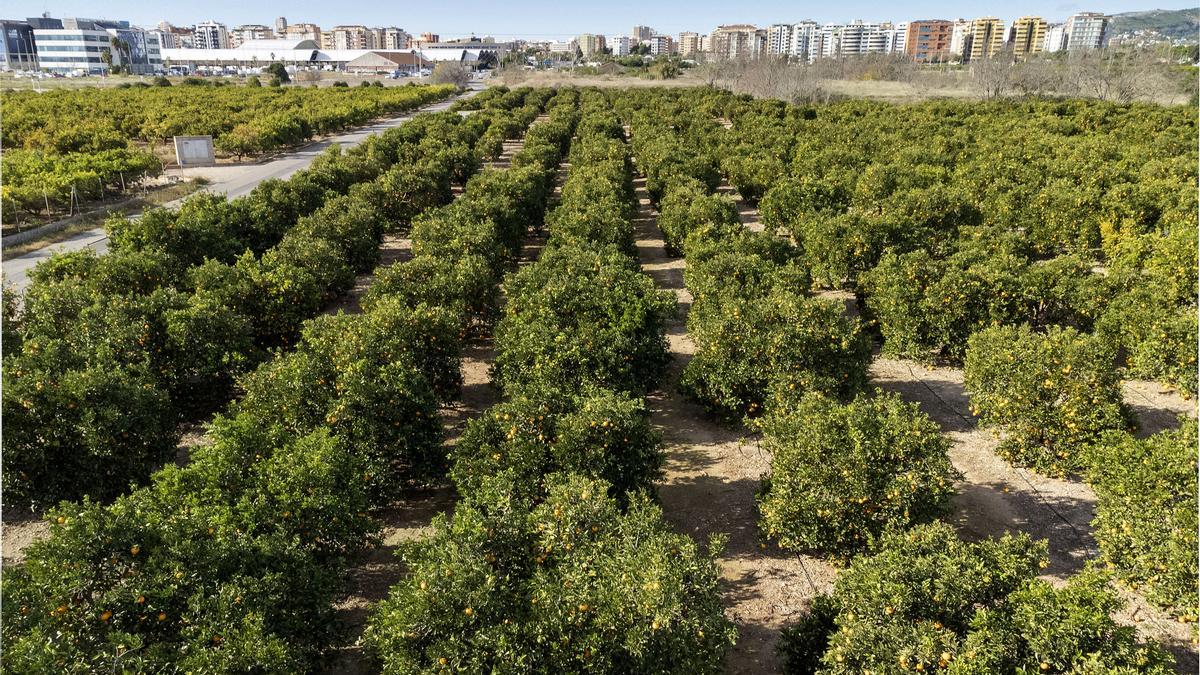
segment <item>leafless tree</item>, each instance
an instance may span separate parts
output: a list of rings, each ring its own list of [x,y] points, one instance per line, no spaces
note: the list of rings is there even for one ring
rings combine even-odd
[[[464,88],[470,83],[470,71],[461,63],[448,61],[444,61],[436,64],[431,74],[430,79],[433,84],[452,84],[460,88]]]
[[[1064,69],[1061,60],[1049,57],[1035,57],[1026,61],[1015,64],[1013,68],[1011,82],[1013,89],[1025,96],[1041,97],[1064,92]]]
[[[1109,101],[1125,103],[1141,99],[1157,100],[1177,93],[1177,88],[1171,81],[1168,75],[1169,64],[1161,62],[1159,56],[1149,50],[1122,51],[1108,50],[1095,50],[1072,55],[1066,63],[1067,80],[1077,94]]]
[[[971,79],[974,86],[985,100],[991,100],[1001,98],[1009,92],[1012,82],[1014,68],[1011,53],[1007,52],[1001,52],[992,56],[970,61],[970,68]]]

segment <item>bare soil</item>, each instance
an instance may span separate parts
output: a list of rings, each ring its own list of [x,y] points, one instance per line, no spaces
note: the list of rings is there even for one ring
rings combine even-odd
[[[363,554],[350,570],[347,594],[335,606],[335,611],[347,634],[342,647],[330,655],[324,672],[353,675],[375,672],[374,664],[359,642],[373,606],[387,597],[391,587],[401,580],[405,568],[397,553],[402,543],[416,540],[432,532],[431,522],[438,514],[450,514],[458,498],[452,485],[446,482],[425,489],[409,491],[375,515],[382,524],[379,544]],[[499,392],[491,385],[490,368],[495,356],[490,335],[477,333],[469,337],[461,361],[463,387],[458,401],[441,409],[446,436],[444,445],[448,452],[457,441],[468,423],[500,400]],[[362,275],[357,281],[343,308],[347,312],[360,311],[358,300],[373,280],[373,275]],[[384,253],[384,260],[398,261],[411,258],[411,239],[396,239]],[[503,154],[487,166],[504,169],[510,165],[513,154],[523,147],[523,140],[505,141]],[[530,236],[518,262],[524,265],[537,257],[545,239],[535,234]],[[559,184],[566,169],[560,167]],[[534,123],[547,118],[542,115]]]
[[[686,315],[693,299],[683,283],[684,260],[667,256],[643,179],[635,180],[640,210],[635,221],[637,247],[643,270],[662,288],[674,291],[679,302],[679,315],[666,328],[673,362],[659,390],[649,395],[653,422],[663,434],[667,459],[664,477],[657,489],[666,516],[676,527],[703,543],[712,535],[729,537],[719,563],[727,615],[738,626],[739,639],[725,662],[729,673],[777,673],[781,666],[775,649],[780,630],[801,615],[815,595],[830,590],[835,568],[821,559],[788,553],[758,538],[756,496],[761,476],[769,470],[770,458],[754,439],[746,439],[742,430],[729,428],[707,417],[701,407],[683,397],[678,390],[678,378],[697,348],[685,329]],[[741,204],[747,223],[757,221],[752,209]]]
[[[673,290],[680,302],[681,314],[667,329],[674,362],[660,390],[651,396],[655,422],[663,431],[668,460],[659,495],[669,520],[702,542],[711,534],[729,535],[727,550],[720,560],[728,612],[741,634],[725,665],[729,673],[772,673],[781,670],[775,650],[781,628],[793,622],[816,594],[830,590],[837,569],[822,559],[785,553],[757,538],[755,496],[761,476],[769,471],[770,458],[754,438],[709,420],[700,407],[684,399],[677,391],[677,379],[696,348],[683,326],[692,300],[683,283],[684,261],[667,256],[644,185],[639,179],[638,249],[643,269],[663,288]],[[916,403],[939,424],[951,442],[950,459],[962,474],[951,520],[967,540],[998,536],[1008,532],[1022,532],[1048,541],[1050,562],[1042,577],[1059,586],[1098,554],[1091,527],[1096,501],[1095,493],[1084,482],[1049,478],[1010,465],[994,453],[999,440],[991,430],[981,429],[969,408],[960,368],[931,368],[909,361],[876,356],[869,369],[872,385]],[[1197,654],[1193,640],[1194,626],[1178,623],[1134,593],[1121,591],[1129,605],[1117,615],[1118,621],[1136,627],[1143,638],[1160,642],[1175,655],[1179,672],[1197,672]],[[1134,381],[1125,383],[1125,399],[1137,416],[1142,436],[1178,425],[1179,414],[1195,414],[1195,403],[1159,383]],[[757,211],[726,184],[718,191],[737,201],[739,220],[751,230],[763,230]],[[858,314],[853,293],[838,291],[819,295],[843,303],[848,314]]]

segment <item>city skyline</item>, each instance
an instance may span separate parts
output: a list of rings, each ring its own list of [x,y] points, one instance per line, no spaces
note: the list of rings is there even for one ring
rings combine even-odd
[[[815,3],[789,4],[765,0],[743,4],[735,10],[714,2],[643,4],[618,0],[600,5],[564,5],[538,0],[527,3],[530,9],[518,15],[490,3],[468,2],[452,7],[424,6],[408,11],[370,7],[356,9],[300,0],[278,9],[273,16],[262,15],[269,10],[220,0],[206,4],[203,12],[197,12],[196,5],[177,3],[146,4],[120,0],[104,3],[104,12],[97,12],[95,2],[66,1],[53,4],[10,3],[6,18],[21,19],[49,12],[53,17],[78,16],[99,19],[127,20],[136,25],[151,27],[164,20],[183,27],[213,19],[230,27],[245,24],[271,25],[280,14],[292,22],[307,22],[329,27],[345,24],[402,27],[411,33],[430,31],[449,37],[488,35],[500,38],[562,39],[583,33],[627,34],[633,25],[649,25],[662,34],[676,34],[682,31],[706,32],[721,24],[747,23],[761,27],[810,19],[822,23],[846,22],[858,19],[873,22],[939,18],[946,19],[996,16],[1002,19],[1032,14],[1057,22],[1078,11],[1095,11],[1110,14],[1158,9],[1187,9],[1195,3],[1164,0],[1138,0],[1050,3],[1028,0],[1012,3],[927,0],[906,4],[904,11],[855,0],[833,6]]]

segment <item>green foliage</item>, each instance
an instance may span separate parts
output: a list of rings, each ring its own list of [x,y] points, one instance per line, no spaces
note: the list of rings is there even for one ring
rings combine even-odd
[[[870,345],[857,320],[844,317],[841,303],[808,297],[783,289],[774,289],[752,298],[738,295],[707,297],[702,301],[713,306],[701,309],[699,298],[688,320],[688,330],[698,343],[695,355],[686,367],[679,383],[682,390],[714,413],[729,418],[759,415],[775,390],[798,394],[811,390],[849,399],[866,384],[866,368],[870,355]]]
[[[273,62],[265,68],[264,72],[280,80],[280,82],[285,84],[290,82],[290,76],[284,64],[277,62]]]
[[[44,210],[48,200],[52,208],[66,209],[73,197],[84,202],[132,187],[162,171],[161,163],[153,153],[136,148],[132,143],[168,143],[175,135],[213,135],[218,150],[237,155],[251,155],[302,142],[316,134],[337,131],[365,123],[384,114],[402,112],[449,95],[452,87],[436,86],[359,90],[352,93],[327,90],[196,86],[164,87],[160,80],[155,87],[90,91],[58,89],[43,97],[34,92],[14,92],[5,99],[5,114],[2,200],[5,222],[17,222],[28,214]],[[287,82],[287,73],[279,63],[274,78]]]
[[[1123,672],[1170,673],[1170,657],[1158,647],[1139,643],[1132,627],[1118,626],[1110,616],[1121,604],[1101,578],[1086,572],[1059,589],[1035,577],[1045,562],[1045,543],[1034,543],[1023,535],[964,543],[950,526],[939,523],[885,536],[874,554],[857,558],[837,578],[832,595],[816,602],[813,616],[784,632],[781,649],[788,658],[785,673],[933,672],[968,673],[1026,672]]]
[[[46,368],[37,356],[17,356],[5,360],[3,394],[5,421],[3,488],[11,503],[49,504],[87,492],[103,500],[126,488],[129,480],[146,477],[154,467],[168,461],[174,454],[177,439],[176,424],[167,394],[144,367],[126,367],[112,360],[102,360],[65,370]]]
[[[704,552],[688,536],[673,533],[658,508],[643,497],[633,497],[627,511],[606,495],[611,487],[604,482],[563,474],[549,477],[547,498],[536,505],[513,495],[513,479],[505,474],[492,479],[458,505],[452,517],[438,516],[432,536],[401,549],[409,573],[372,615],[364,641],[382,661],[384,673],[416,673],[442,668],[464,672],[549,673],[587,670],[605,672],[719,673],[723,654],[732,643],[736,632],[723,614],[717,587],[716,542]]]
[[[713,194],[708,194],[704,185],[696,181],[680,182],[668,189],[660,204],[658,224],[664,235],[666,249],[670,253],[678,255],[683,252],[683,244],[691,233],[699,228],[739,225],[736,206],[727,198]]]
[[[1196,621],[1197,593],[1197,512],[1195,505],[1197,490],[1197,422],[1193,419],[1183,418],[1181,429],[1161,432],[1141,441],[1121,431],[1107,433],[1086,453],[1087,479],[1096,491],[1098,499],[1097,514],[1093,524],[1102,560],[1130,587],[1141,592],[1154,603],[1190,621]]]
[[[844,557],[866,549],[881,533],[931,521],[947,511],[957,473],[951,465],[947,454],[949,443],[938,426],[913,404],[906,403],[898,396],[876,392],[875,397],[859,397],[846,406],[816,393],[775,404],[762,424],[766,446],[771,452],[771,475],[764,480],[759,500],[762,531],[788,549],[816,550]]]
[[[1050,261],[1032,262],[1015,255],[1001,253],[988,255],[969,249],[940,260],[921,250],[905,254],[885,253],[878,265],[859,279],[869,315],[877,320],[884,337],[884,353],[926,362],[946,361],[961,363],[970,334],[991,326],[1029,323],[1034,326],[1065,325],[1087,328],[1103,293],[1100,279],[1093,274],[1088,263],[1077,256],[1064,256]]]
[[[641,273],[634,261],[614,248],[578,245],[560,247],[545,251],[536,263],[525,267],[507,280],[508,300],[494,333],[497,355],[493,368],[493,382],[512,396],[527,388],[554,387],[572,392],[587,384],[639,393],[653,388],[670,358],[662,328],[674,311],[674,299],[669,293],[656,289],[653,281]]]
[[[650,427],[648,408],[645,401],[626,394],[598,388],[589,388],[577,393],[564,395],[555,390],[524,395],[493,406],[482,416],[470,422],[452,452],[453,466],[451,475],[462,494],[473,494],[488,477],[507,471],[513,476],[516,494],[533,499],[544,492],[546,477],[557,472],[569,472],[603,480],[610,485],[614,497],[620,498],[626,493],[636,491],[651,492],[662,463],[659,435]]]
[[[1126,427],[1120,380],[1113,363],[1113,352],[1100,340],[1069,328],[1050,327],[1045,333],[1036,333],[1025,325],[988,328],[971,336],[965,362],[965,386],[970,395],[972,411],[980,415],[984,424],[1000,428],[1003,438],[997,452],[1009,461],[1057,477],[1081,468],[1081,452],[1107,431]]]

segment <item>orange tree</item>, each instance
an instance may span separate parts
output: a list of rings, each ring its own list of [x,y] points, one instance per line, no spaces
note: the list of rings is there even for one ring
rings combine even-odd
[[[1133,627],[1120,626],[1110,617],[1122,604],[1099,576],[1084,572],[1059,589],[1036,577],[1045,563],[1045,542],[1034,542],[1024,535],[964,543],[949,525],[938,523],[884,536],[876,552],[855,559],[837,578],[831,595],[818,597],[809,615],[783,633],[781,647],[787,673],[935,672],[968,673],[1029,672],[1033,673],[1134,672],[1162,674],[1172,672],[1170,657],[1156,645],[1139,643]]]
[[[956,475],[947,455],[949,444],[937,425],[912,404],[904,403],[899,396],[877,392],[874,397],[860,397],[845,405],[815,393],[798,398],[783,395],[762,421],[765,445],[771,452],[771,472],[765,479],[759,496],[760,524],[763,533],[791,550],[815,550],[843,557],[867,549],[881,533],[933,520],[947,511]]]
[[[1197,491],[1197,425],[1195,419],[1183,419],[1181,429],[1161,432],[1145,439],[1137,439],[1127,433],[1113,432],[1104,435],[1087,453],[1087,480],[1097,492],[1098,504],[1094,526],[1102,560],[1130,587],[1143,593],[1154,603],[1171,611],[1183,619],[1195,622],[1197,602],[1197,512],[1194,504]]]
[[[534,497],[545,492],[543,483],[550,474],[568,472],[604,480],[611,486],[612,495],[620,499],[630,491],[651,492],[663,461],[659,435],[650,426],[649,411],[645,401],[631,395],[595,387],[588,387],[578,392],[563,393],[558,390],[525,392],[510,400],[493,406],[480,417],[470,422],[452,451],[451,476],[462,494],[472,494],[487,477],[507,471],[513,476],[518,494]]]
[[[965,362],[965,385],[970,397],[972,411],[980,415],[984,424],[1000,428],[1003,437],[997,452],[1014,464],[1031,467],[1042,473],[1059,476],[1081,469],[1081,452],[1105,432],[1127,427],[1118,373],[1113,366],[1113,351],[1100,340],[1070,328],[1051,327],[1041,334],[1024,325],[989,328],[970,336]]]
[[[436,518],[431,537],[401,548],[409,573],[373,613],[363,641],[380,660],[385,674],[443,670],[462,672],[566,672],[571,671],[697,673],[720,673],[723,655],[736,633],[723,612],[718,591],[717,540],[703,550],[689,537],[672,532],[659,509],[643,496],[634,496],[624,511],[609,495],[609,484],[566,473],[546,477],[546,497],[538,503],[519,497],[512,474],[506,472],[486,480],[457,506],[453,515]]]

